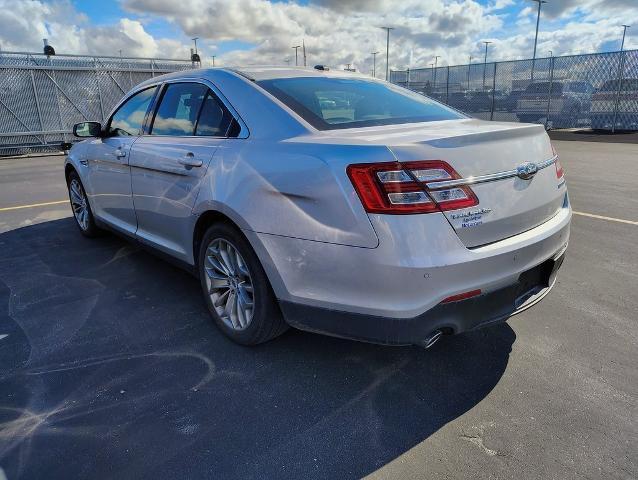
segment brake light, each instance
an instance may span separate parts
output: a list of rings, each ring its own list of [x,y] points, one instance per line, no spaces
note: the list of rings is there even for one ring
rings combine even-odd
[[[366,211],[370,213],[397,214],[412,214],[437,212],[470,207],[479,203],[473,191],[467,186],[431,189],[426,186],[426,182],[460,179],[459,174],[446,162],[435,160],[430,161],[398,162],[355,164],[347,166],[347,173]]]
[[[552,150],[553,154],[556,158],[554,163],[556,172],[557,179],[561,179],[564,175],[564,170],[558,156],[552,144]]]

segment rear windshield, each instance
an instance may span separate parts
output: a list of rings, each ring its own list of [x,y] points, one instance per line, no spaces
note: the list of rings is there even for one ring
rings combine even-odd
[[[314,127],[322,130],[433,121],[467,118],[461,114],[433,100],[395,85],[362,79],[307,77],[260,80],[256,83],[280,100]]]
[[[548,94],[550,86],[550,82],[540,82],[531,84],[526,88],[525,93],[531,93]],[[551,89],[552,87],[552,93],[557,94],[561,94],[563,90],[563,84],[556,82],[552,82]]]

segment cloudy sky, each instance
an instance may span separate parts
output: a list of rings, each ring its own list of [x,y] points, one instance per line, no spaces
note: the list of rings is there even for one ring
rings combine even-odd
[[[372,67],[371,52],[380,51],[377,67],[379,76],[385,67],[385,33],[379,27],[383,25],[392,26],[390,68],[426,66],[439,54],[439,65],[466,64],[470,55],[482,59],[482,40],[491,40],[489,58],[493,60],[531,58],[536,16],[535,3],[529,0],[290,0],[15,0],[0,0],[0,48],[5,51],[42,51],[42,39],[46,37],[59,53],[117,55],[121,49],[123,55],[188,58],[192,37],[200,37],[198,44],[205,65],[210,64],[211,55],[217,55],[216,64],[280,64],[295,63],[293,46],[305,41],[309,65],[320,63],[340,68],[349,63],[362,72],[370,73]],[[626,48],[638,48],[638,0],[549,0],[541,17],[538,56],[547,56],[552,49],[554,55],[619,50],[623,23],[636,25],[627,32]]]

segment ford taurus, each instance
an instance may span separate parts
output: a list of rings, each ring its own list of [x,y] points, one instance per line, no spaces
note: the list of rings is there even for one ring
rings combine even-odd
[[[64,167],[74,216],[81,233],[92,238],[105,229],[116,231],[179,262],[197,274],[210,315],[225,335],[242,344],[255,344],[272,339],[290,327],[381,344],[430,346],[444,334],[456,334],[505,320],[541,300],[553,286],[568,243],[571,210],[561,165],[542,126],[480,121],[401,87],[352,73],[323,68],[206,69],[180,72],[149,79],[126,94],[103,124],[91,121],[75,125],[74,134],[85,139],[72,147]]]

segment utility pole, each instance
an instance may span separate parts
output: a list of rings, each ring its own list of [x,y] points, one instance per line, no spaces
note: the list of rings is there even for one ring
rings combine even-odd
[[[534,75],[535,61],[537,48],[537,44],[539,27],[540,17],[542,4],[547,3],[547,0],[530,0],[538,3],[536,30],[534,44],[533,55],[533,59],[531,73],[531,79],[533,82]]]
[[[305,39],[302,39],[302,43],[303,49],[302,47],[303,53],[303,64],[305,68],[307,65],[306,49],[305,44]]]
[[[553,58],[553,51],[551,50],[549,50],[550,58]]]
[[[376,77],[376,55],[380,52],[376,51],[375,52],[371,52],[371,54],[373,57],[373,64],[372,75],[375,79]]]
[[[292,47],[295,51],[295,66],[298,66],[298,49],[302,47],[298,45]]]
[[[200,37],[195,37],[191,39],[194,41],[194,49],[196,54],[198,53],[197,46],[197,41],[199,38]]]
[[[624,49],[624,45],[625,41],[626,33],[627,28],[630,28],[630,25],[623,25],[625,24],[621,25],[623,28],[623,33],[621,45],[620,51],[622,52]]]
[[[385,27],[379,27],[387,31],[386,51],[386,73],[385,80],[389,82],[389,47],[390,31],[394,29],[394,27]]]
[[[482,43],[486,44],[485,45],[484,63],[483,82],[483,90],[485,90],[486,74],[487,55],[488,51],[488,45],[492,43],[494,43],[490,41],[483,41]]]
[[[470,88],[470,74],[472,59],[473,58],[471,54],[469,57],[468,69],[467,78],[467,89],[469,92]]]

